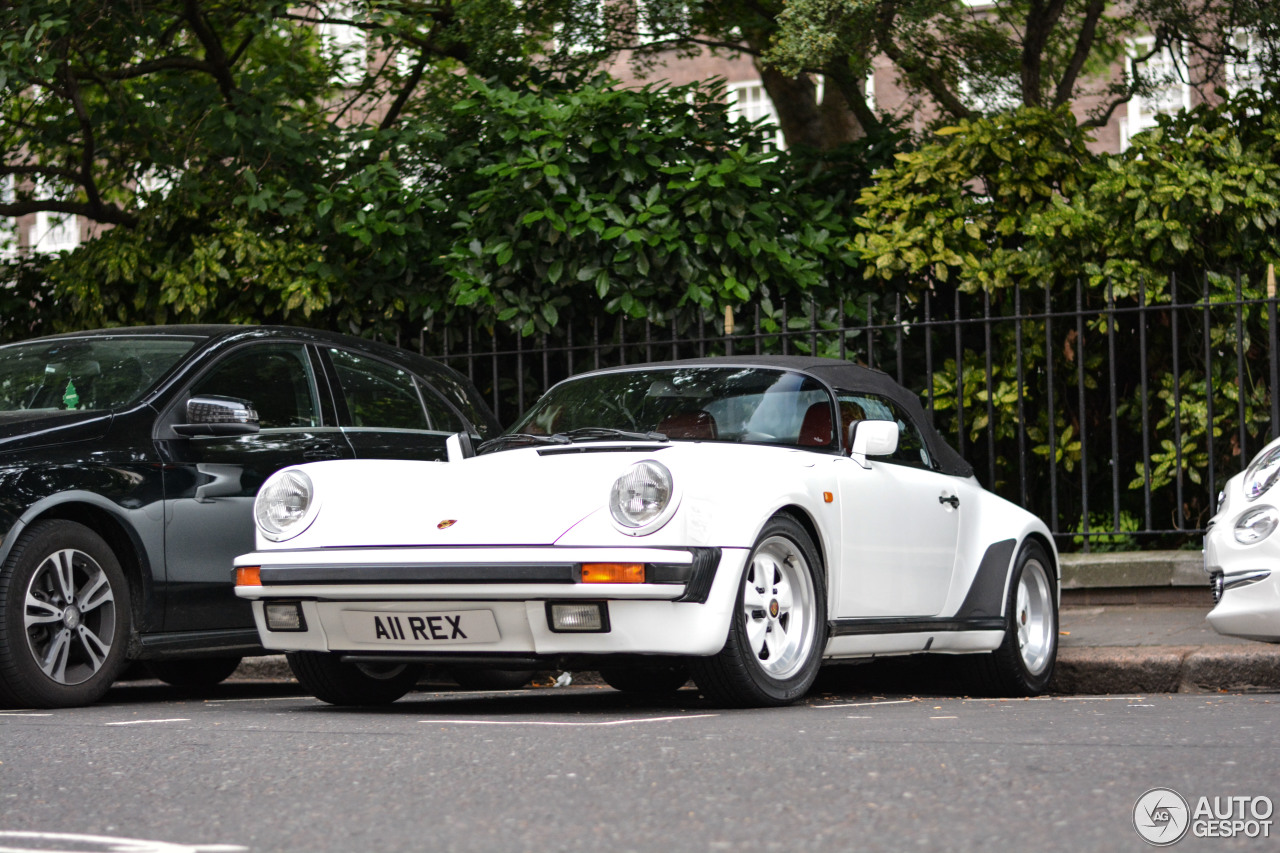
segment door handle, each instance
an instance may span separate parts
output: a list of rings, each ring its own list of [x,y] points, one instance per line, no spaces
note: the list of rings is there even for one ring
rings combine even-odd
[[[949,504],[954,509],[959,509],[960,501],[957,495],[942,495],[938,497],[939,503],[944,505]]]

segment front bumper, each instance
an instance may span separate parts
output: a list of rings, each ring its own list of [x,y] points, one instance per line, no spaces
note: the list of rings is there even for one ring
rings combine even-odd
[[[539,548],[368,549],[260,552],[236,559],[236,567],[260,566],[261,586],[236,586],[237,596],[250,600],[263,647],[277,651],[323,651],[355,655],[435,658],[516,659],[524,657],[631,654],[710,655],[724,647],[747,549]],[[399,615],[399,624],[428,619],[428,614],[464,614],[487,624],[490,614],[495,631],[478,640],[393,630],[373,637],[358,624],[378,617],[383,625]],[[551,625],[547,602],[601,602],[607,615],[607,632],[559,633]],[[646,583],[580,583],[581,564],[588,562],[637,562],[646,564]],[[269,602],[298,602],[303,630],[272,631],[263,610]]]
[[[1230,523],[1212,523],[1205,539],[1205,571],[1209,574],[1216,602],[1215,607],[1206,617],[1212,627],[1220,634],[1273,643],[1280,642],[1280,532],[1257,544],[1245,546],[1235,541]]]

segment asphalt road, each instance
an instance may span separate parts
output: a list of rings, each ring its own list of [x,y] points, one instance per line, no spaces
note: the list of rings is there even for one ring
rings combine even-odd
[[[1148,789],[1166,785],[1188,798],[1264,795],[1280,803],[1280,729],[1277,694],[1077,697],[1008,701],[870,693],[838,686],[787,709],[726,711],[704,705],[692,689],[664,701],[638,701],[604,687],[576,686],[501,694],[415,693],[383,710],[331,708],[278,684],[227,684],[211,699],[182,699],[160,686],[121,686],[92,708],[46,712],[0,710],[0,849],[154,853],[260,851],[764,851],[929,850],[1146,851],[1133,825],[1134,802]],[[1278,831],[1268,839],[1183,839],[1176,850],[1274,850]]]

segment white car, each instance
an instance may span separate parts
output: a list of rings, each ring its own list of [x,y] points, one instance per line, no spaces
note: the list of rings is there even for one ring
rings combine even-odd
[[[1209,573],[1216,605],[1206,618],[1218,633],[1274,643],[1280,642],[1280,536],[1274,535],[1280,523],[1280,489],[1272,489],[1280,475],[1280,443],[1280,439],[1270,443],[1256,455],[1244,472],[1230,478],[1219,497],[1217,512],[1209,522],[1204,544],[1205,570]]]
[[[981,488],[969,467],[928,424],[918,398],[878,371],[824,358],[730,357],[625,367],[580,375],[554,386],[508,432],[471,452],[457,435],[449,462],[335,461],[293,466],[268,479],[257,497],[258,551],[236,559],[237,595],[251,601],[262,643],[286,652],[299,681],[321,699],[337,704],[390,703],[412,688],[422,663],[461,667],[594,669],[619,690],[674,691],[691,678],[712,702],[734,706],[782,705],[805,695],[823,662],[925,652],[968,655],[989,689],[1014,696],[1043,692],[1054,669],[1058,632],[1059,572],[1053,537],[1039,518]]]

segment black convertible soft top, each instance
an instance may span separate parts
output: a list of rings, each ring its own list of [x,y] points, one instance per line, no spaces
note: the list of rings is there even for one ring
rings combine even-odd
[[[919,397],[899,384],[883,371],[837,359],[801,356],[727,356],[660,362],[643,365],[628,365],[625,369],[704,365],[709,366],[758,366],[790,370],[810,375],[833,389],[876,394],[887,398],[899,405],[918,426],[930,453],[937,462],[941,473],[968,478],[973,475],[973,468],[938,433],[921,404]]]

